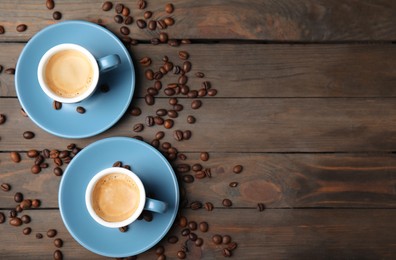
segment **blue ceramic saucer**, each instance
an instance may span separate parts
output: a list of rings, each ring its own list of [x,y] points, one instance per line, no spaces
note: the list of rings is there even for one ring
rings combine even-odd
[[[179,203],[179,190],[177,180],[172,168],[168,162],[156,149],[141,141],[125,137],[112,137],[95,142],[83,149],[69,164],[61,180],[59,191],[59,204],[61,215],[66,227],[73,237],[84,247],[97,254],[109,257],[124,257],[139,254],[151,248],[164,237],[171,227],[176,217]],[[96,173],[105,168],[111,167],[115,161],[120,161],[131,166],[132,170],[141,178],[147,192],[152,198],[161,200],[167,203],[169,207],[165,214],[153,213],[153,221],[138,220],[131,224],[128,231],[123,233],[116,228],[108,228],[100,225],[90,216],[85,204],[85,191],[90,180]]]
[[[135,73],[132,61],[126,48],[116,36],[106,29],[93,23],[81,21],[66,21],[47,27],[38,33],[27,43],[18,60],[16,69],[15,82],[17,95],[23,108],[31,119],[39,126],[50,133],[65,138],[83,138],[93,136],[107,130],[119,120],[130,104],[134,90],[135,82]],[[99,84],[106,83],[110,89],[106,94],[99,89],[88,99],[76,104],[63,104],[62,109],[56,110],[52,108],[52,100],[41,90],[37,76],[37,67],[42,56],[49,48],[62,43],[72,43],[80,45],[86,48],[97,58],[103,57],[112,54],[118,54],[121,59],[121,65],[112,71],[100,75]],[[86,110],[85,114],[76,113],[76,106],[83,106]]]

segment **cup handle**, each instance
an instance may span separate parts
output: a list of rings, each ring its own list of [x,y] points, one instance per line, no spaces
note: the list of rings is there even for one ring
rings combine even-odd
[[[115,69],[121,62],[121,60],[119,56],[115,54],[113,54],[97,59],[97,62],[99,67],[99,71],[102,72],[106,72],[110,70]]]
[[[148,210],[154,212],[161,213],[165,213],[167,209],[167,203],[157,200],[149,198],[146,198],[146,202],[144,208],[146,210]]]

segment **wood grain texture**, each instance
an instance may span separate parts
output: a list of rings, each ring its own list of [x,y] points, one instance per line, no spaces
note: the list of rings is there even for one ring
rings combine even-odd
[[[345,99],[290,98],[282,99],[232,99],[204,98],[200,109],[194,110],[190,108],[191,99],[180,99],[179,103],[184,106],[184,110],[180,112],[172,129],[166,129],[162,126],[146,127],[144,131],[139,133],[132,132],[133,126],[137,123],[144,123],[146,115],[155,115],[155,111],[160,108],[169,108],[168,99],[156,99],[155,106],[147,106],[143,99],[134,99],[133,104],[142,108],[142,114],[138,117],[133,117],[128,113],[111,129],[95,137],[79,140],[71,140],[54,137],[40,129],[30,119],[20,116],[20,105],[17,99],[1,99],[0,110],[9,118],[2,128],[0,143],[3,151],[40,149],[56,147],[64,147],[72,141],[84,146],[96,140],[112,136],[132,136],[139,135],[150,141],[154,138],[156,131],[164,130],[168,139],[173,142],[173,131],[179,129],[192,131],[193,136],[190,140],[174,144],[180,151],[253,152],[316,152],[395,151],[396,145],[395,135],[396,129],[394,118],[396,104],[393,99],[371,99],[367,98]],[[27,140],[22,139],[23,131],[32,130],[36,135],[35,139]],[[186,123],[186,117],[191,114],[197,117],[197,122],[191,125]],[[50,102],[47,109],[52,109]]]
[[[211,153],[209,162],[203,162],[199,160],[199,153],[187,153],[188,160],[184,161],[178,160],[172,164],[179,179],[179,183],[186,195],[183,199],[182,207],[188,207],[191,201],[212,202],[216,209],[223,210],[222,199],[227,198],[232,200],[234,208],[255,208],[258,203],[264,203],[267,208],[315,208],[319,207],[356,208],[395,208],[395,184],[396,155],[390,154],[291,154]],[[26,153],[21,153],[23,160],[19,163],[11,162],[9,153],[0,153],[1,178],[0,183],[10,183],[13,189],[9,192],[0,192],[0,207],[14,208],[17,204],[13,199],[14,194],[19,191],[27,198],[33,199],[37,198],[41,200],[43,208],[58,208],[58,188],[61,177],[57,177],[53,173],[54,163],[50,160],[46,160],[51,166],[35,176],[30,170],[34,163],[34,159],[27,158]],[[179,163],[186,163],[190,165],[200,163],[203,167],[211,169],[212,178],[197,179],[192,183],[184,183],[182,176],[190,174],[195,176],[195,172],[181,173],[176,170]],[[243,165],[244,169],[242,173],[238,174],[233,173],[233,167],[238,164]],[[238,186],[234,188],[229,187],[230,182],[237,182]]]
[[[251,2],[240,0],[228,1],[224,0],[208,1],[179,0],[173,2],[175,6],[175,12],[171,15],[176,21],[175,25],[167,29],[172,38],[211,39],[215,40],[220,39],[260,40],[271,41],[298,41],[307,42],[330,41],[394,41],[396,37],[395,29],[396,23],[393,18],[396,14],[396,4],[391,0],[368,1],[340,0],[323,0],[319,1],[309,0],[290,1],[286,0],[274,1],[270,0]],[[46,26],[54,23],[52,16],[53,11],[62,11],[62,20],[85,20],[96,22],[100,19],[102,23],[112,30],[118,32],[120,26],[113,21],[114,9],[108,12],[103,12],[101,8],[103,0],[79,1],[57,0],[55,9],[51,11],[47,10],[43,1],[37,1],[31,0],[21,3],[10,0],[3,0],[0,12],[0,23],[5,27],[6,33],[0,37],[4,41],[25,41],[29,39],[37,32]],[[159,19],[167,16],[163,9],[168,0],[149,1],[146,11],[151,10],[154,14],[153,19]],[[139,30],[135,22],[130,27],[132,36],[137,39],[148,40],[158,35],[159,31]],[[143,17],[143,11],[138,9],[134,0],[122,2],[131,9],[131,14],[136,20]],[[18,33],[15,28],[19,23],[25,23],[29,26],[26,32]]]
[[[189,250],[188,259],[221,259],[224,245],[216,245],[210,240],[214,234],[229,235],[238,243],[238,247],[233,253],[234,259],[317,259],[321,258],[376,259],[391,259],[396,252],[393,236],[393,232],[396,227],[393,220],[396,216],[394,210],[317,210],[267,210],[261,213],[254,209],[248,210],[237,209],[233,210],[221,210],[210,212],[199,212],[187,210],[182,213],[189,219],[198,222],[205,221],[209,222],[209,230],[206,234],[196,230],[197,236],[204,238],[204,244],[200,249],[189,242],[187,243]],[[58,236],[64,240],[63,254],[66,259],[105,259],[88,251],[77,243],[66,230],[61,220],[58,210],[36,210],[27,212],[32,218],[32,223],[18,227],[12,227],[7,224],[0,224],[0,231],[2,235],[1,256],[10,259],[26,259],[26,255],[31,259],[50,259],[55,248],[51,239],[46,237],[40,240],[35,238],[36,231],[45,234],[48,229],[55,227],[58,231]],[[179,243],[172,245],[166,242],[167,235],[159,245],[164,245],[167,259],[177,259],[176,255],[185,240],[180,234],[181,227],[175,225],[168,234],[179,236]],[[154,248],[139,256],[139,259],[156,259]],[[32,234],[28,236],[22,235],[22,228],[29,225],[33,230]]]
[[[164,45],[155,46],[144,44],[132,47],[130,52],[135,61],[135,66],[137,78],[135,97],[143,97],[149,87],[153,87],[153,82],[145,79],[144,72],[147,68],[141,66],[138,61],[145,56],[150,57],[153,62],[149,68],[156,71],[163,65],[162,56],[167,55],[173,63],[181,66],[183,62],[178,57],[178,51],[183,50],[190,52],[190,60],[193,65],[191,72],[187,74],[189,78],[187,85],[192,89],[199,89],[204,80],[211,82],[212,87],[218,90],[218,97],[396,97],[396,91],[394,87],[396,83],[395,69],[396,65],[396,45],[279,45],[271,44],[267,45],[255,44],[218,44],[214,45],[202,44],[185,45],[177,49]],[[15,67],[16,63],[24,44],[14,43],[2,43],[0,47],[0,64],[6,68]],[[16,97],[14,76],[0,72],[0,96]],[[177,82],[178,76],[169,72],[161,81],[164,87],[169,83]],[[205,78],[201,79],[194,76],[197,71],[205,73]],[[160,96],[165,96],[161,90]]]

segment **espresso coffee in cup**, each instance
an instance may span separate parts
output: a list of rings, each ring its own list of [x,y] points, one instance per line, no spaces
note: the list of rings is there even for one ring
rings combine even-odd
[[[140,201],[140,194],[139,187],[133,179],[127,175],[115,172],[104,176],[99,179],[93,189],[92,194],[92,207],[96,214],[102,219],[108,222],[118,222],[127,219],[138,209]]]
[[[159,213],[164,213],[167,209],[167,203],[162,201],[146,197],[145,187],[139,177],[134,173],[127,169],[119,167],[111,167],[103,170],[96,174],[90,181],[87,186],[85,197],[86,206],[89,213],[94,220],[105,227],[116,228],[122,227],[130,224],[138,218],[144,209]]]
[[[94,68],[91,62],[85,54],[80,51],[72,49],[67,50],[63,50],[56,53],[49,58],[44,70],[44,79],[49,88],[55,93],[60,96],[68,98],[73,98],[84,93],[84,92],[88,90],[91,85],[94,78]]]

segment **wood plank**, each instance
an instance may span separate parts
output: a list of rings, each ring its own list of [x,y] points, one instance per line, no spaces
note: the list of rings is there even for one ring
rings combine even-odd
[[[178,49],[171,48],[166,45],[151,46],[145,43],[131,48],[131,54],[134,59],[137,76],[136,91],[135,97],[143,97],[149,87],[153,87],[153,82],[145,79],[144,74],[145,69],[138,62],[141,58],[146,56],[151,57],[153,62],[150,68],[156,71],[163,65],[162,56],[167,55],[174,64],[182,65],[182,61],[178,57],[178,51],[182,49],[189,52],[193,70],[187,74],[189,78],[188,84],[191,89],[200,89],[202,82],[206,80],[211,82],[212,87],[218,90],[218,97],[396,97],[396,91],[394,87],[396,83],[396,45],[390,45],[269,45],[253,44],[196,44],[186,45]],[[16,61],[24,45],[20,43],[3,44],[0,47],[0,63],[6,68],[15,67]],[[0,73],[0,96],[16,96],[14,84],[14,76]],[[178,75],[169,72],[161,81],[164,87],[169,83],[177,82]],[[205,78],[199,79],[194,76],[197,71],[205,73]],[[159,96],[165,96],[162,90]]]
[[[179,183],[186,195],[183,200],[192,201],[212,202],[217,209],[224,208],[221,201],[225,198],[231,199],[234,208],[255,208],[258,203],[264,203],[267,208],[313,208],[317,207],[396,208],[395,191],[396,180],[394,174],[396,167],[396,155],[392,154],[269,154],[243,153],[210,153],[210,160],[206,162],[199,161],[199,153],[187,153],[188,160],[184,161],[179,160],[173,163],[175,171],[179,179]],[[8,183],[12,185],[12,189],[9,193],[1,192],[0,201],[0,207],[6,207],[11,208],[16,206],[13,197],[16,191],[20,191],[28,198],[37,198],[42,200],[42,208],[58,208],[58,189],[60,178],[53,174],[54,163],[50,160],[45,160],[50,164],[49,168],[36,175],[29,172],[35,160],[29,158],[22,152],[22,162],[18,163],[11,162],[9,153],[0,153],[0,165],[2,170],[0,178],[0,183]],[[211,168],[212,178],[197,179],[192,183],[185,183],[182,176],[190,174],[195,176],[195,172],[181,173],[176,170],[179,163],[195,164],[199,163],[206,168]],[[233,167],[238,164],[243,165],[245,170],[239,174],[233,174]],[[230,182],[237,182],[238,186],[234,188],[229,187]],[[182,203],[183,207],[188,207],[190,203]]]
[[[241,39],[275,41],[304,41],[308,42],[329,41],[394,41],[396,37],[396,24],[393,18],[396,14],[396,3],[391,0],[382,0],[373,2],[336,0],[326,0],[320,1],[308,0],[290,1],[286,0],[272,1],[268,0],[251,2],[247,3],[241,0],[231,2],[223,0],[212,1],[174,0],[175,12],[171,15],[176,21],[175,25],[166,30],[172,38],[211,39]],[[0,37],[5,41],[25,41],[32,37],[36,32],[48,25],[53,24],[52,11],[47,10],[44,3],[32,0],[21,3],[10,0],[3,0],[0,12],[0,23],[5,27],[6,33]],[[57,0],[55,10],[61,11],[63,15],[62,20],[86,20],[96,22],[101,19],[102,23],[114,31],[118,31],[120,26],[113,21],[114,11],[105,12],[101,11],[102,0],[78,1]],[[154,14],[153,19],[159,19],[168,16],[164,11],[164,6],[167,0],[149,1],[146,10],[151,10]],[[159,34],[159,30],[153,31],[138,29],[135,21],[130,27],[132,36],[137,39],[148,40]],[[131,10],[131,14],[135,20],[143,17],[143,11],[138,9],[135,1],[123,1]],[[28,24],[28,31],[21,33],[16,32],[15,27],[22,22]]]
[[[267,210],[261,213],[254,210],[234,209],[236,210],[222,210],[210,212],[194,211],[189,210],[182,213],[190,220],[198,222],[205,221],[209,222],[209,230],[206,234],[196,230],[197,236],[204,238],[204,245],[199,248],[194,246],[191,242],[187,243],[189,250],[188,259],[216,259],[222,257],[222,250],[226,245],[216,245],[210,240],[214,234],[229,235],[238,245],[232,256],[237,259],[308,259],[331,258],[366,259],[391,259],[396,253],[394,230],[396,228],[394,220],[396,212],[392,210],[292,210]],[[45,237],[40,240],[35,238],[36,232],[46,233],[49,228],[56,228],[64,241],[63,254],[65,258],[76,259],[104,259],[88,251],[77,243],[69,234],[62,223],[58,211],[54,210],[28,211],[28,214],[33,218],[31,224],[16,227],[12,227],[7,224],[0,224],[0,231],[3,235],[0,250],[2,257],[16,259],[26,259],[26,255],[35,259],[49,259],[56,248],[52,245],[52,239]],[[165,247],[167,259],[177,259],[176,255],[185,240],[180,234],[181,228],[175,226],[168,234],[179,236],[179,243],[172,245],[164,241],[158,243]],[[139,259],[155,259],[155,247],[139,256]],[[22,235],[22,228],[29,225],[33,230],[32,234],[28,236]]]
[[[17,99],[1,99],[0,109],[8,118],[6,124],[2,125],[1,140],[1,149],[6,151],[17,150],[41,149],[56,147],[65,147],[72,141],[82,146],[105,137],[116,136],[130,136],[139,135],[150,141],[154,138],[156,131],[164,130],[168,139],[181,151],[188,152],[212,151],[221,152],[351,152],[374,151],[395,151],[396,145],[395,133],[396,129],[394,118],[396,104],[393,99],[358,98],[348,99],[339,98],[333,99],[310,98],[262,99],[231,99],[203,98],[202,107],[196,111],[190,108],[191,99],[179,99],[179,103],[184,106],[184,110],[180,112],[173,129],[166,129],[162,126],[146,127],[144,131],[137,134],[131,130],[136,123],[144,123],[146,115],[155,115],[155,111],[160,108],[170,108],[167,98],[157,99],[155,106],[147,106],[143,99],[134,99],[133,104],[142,108],[142,114],[138,117],[133,117],[128,113],[111,129],[97,136],[80,140],[72,140],[54,137],[40,129],[29,120],[20,115],[20,105]],[[193,135],[190,140],[176,143],[172,138],[175,129],[191,130]],[[36,133],[36,138],[29,140],[23,140],[22,135],[27,129]],[[186,119],[189,114],[196,116],[197,120],[196,124],[187,124]]]

